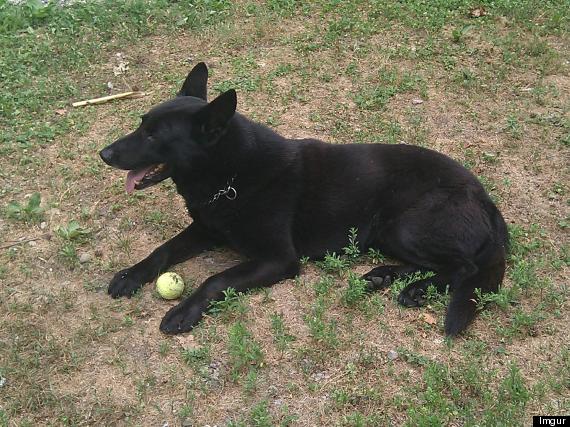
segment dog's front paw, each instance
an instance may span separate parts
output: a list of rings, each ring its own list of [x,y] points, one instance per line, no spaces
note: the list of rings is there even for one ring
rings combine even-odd
[[[110,283],[108,289],[108,293],[114,298],[118,298],[123,296],[130,297],[139,289],[144,285],[144,282],[139,279],[134,275],[130,269],[124,269],[115,274]]]
[[[177,334],[189,331],[196,325],[197,325],[203,316],[203,305],[194,303],[189,298],[169,310],[162,320],[160,327],[161,331],[167,334]]]

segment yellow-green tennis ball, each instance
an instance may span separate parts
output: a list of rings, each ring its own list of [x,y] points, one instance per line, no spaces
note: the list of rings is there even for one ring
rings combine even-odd
[[[157,291],[162,298],[169,300],[179,298],[182,294],[184,290],[184,284],[183,280],[179,274],[172,272],[163,273],[157,280],[156,285]]]

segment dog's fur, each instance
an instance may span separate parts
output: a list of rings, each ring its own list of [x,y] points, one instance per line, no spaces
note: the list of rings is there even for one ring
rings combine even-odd
[[[419,271],[434,271],[435,276],[411,283],[400,293],[399,302],[407,307],[424,304],[426,289],[431,284],[442,292],[448,285],[452,294],[445,323],[445,332],[452,337],[464,330],[476,314],[476,287],[483,292],[497,291],[504,274],[508,231],[503,218],[476,178],[460,164],[444,155],[416,146],[375,144],[331,145],[312,139],[290,140],[236,112],[236,92],[230,89],[208,104],[206,99],[207,67],[201,62],[189,74],[177,98],[160,104],[144,115],[138,129],[103,149],[100,154],[106,164],[131,171],[130,185],[140,189],[170,177],[183,197],[193,221],[190,226],[135,265],[118,273],[112,278],[108,291],[112,297],[129,296],[172,266],[218,246],[228,246],[246,258],[243,262],[209,278],[189,297],[170,310],[163,319],[160,328],[166,333],[178,333],[190,330],[200,321],[210,302],[223,298],[223,291],[230,287],[242,292],[255,287],[265,287],[298,274],[300,257],[321,258],[328,252],[341,251],[347,244],[348,229],[356,227],[359,249],[373,248],[402,261],[404,265],[381,266],[364,275],[371,290],[388,286],[393,279]],[[164,168],[153,176],[141,178],[144,171],[157,163]]]

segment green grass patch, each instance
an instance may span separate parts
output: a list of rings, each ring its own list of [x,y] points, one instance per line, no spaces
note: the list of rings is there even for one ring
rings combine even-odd
[[[249,373],[253,369],[260,366],[263,360],[263,353],[259,344],[255,341],[243,322],[238,321],[231,326],[228,332],[228,349],[230,360],[230,364],[231,368],[230,373],[232,380],[236,381],[241,375]]]
[[[376,79],[368,84],[359,92],[355,96],[354,100],[358,107],[365,110],[383,110],[387,105],[391,98],[398,94],[419,90],[425,93],[425,80],[419,75],[407,72],[399,72],[395,69],[386,67],[378,71]]]
[[[245,294],[238,292],[233,288],[230,287],[223,291],[224,298],[218,301],[211,301],[209,306],[208,313],[213,315],[220,316],[227,320],[231,318],[240,318],[244,316],[247,311],[247,304],[245,300]]]
[[[498,377],[497,372],[484,366],[484,359],[471,356],[469,363],[462,363],[458,366],[450,366],[422,357],[415,356],[407,351],[407,361],[420,366],[423,371],[421,385],[411,386],[409,391],[416,394],[418,400],[407,409],[408,418],[406,426],[425,426],[446,425],[452,422],[459,422],[464,425],[517,425],[523,422],[524,410],[532,395],[516,364],[510,364],[506,373]],[[483,408],[482,415],[479,408]]]
[[[287,350],[292,342],[296,339],[289,331],[285,323],[283,314],[275,313],[271,315],[271,327],[273,334],[273,339],[276,346],[279,351],[283,352]]]
[[[5,210],[5,213],[8,218],[30,223],[40,223],[43,219],[45,210],[41,205],[41,195],[38,193],[33,193],[28,200],[22,203],[16,201],[9,203]]]

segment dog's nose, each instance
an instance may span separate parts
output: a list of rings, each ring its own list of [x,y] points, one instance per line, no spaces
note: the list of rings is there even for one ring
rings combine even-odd
[[[114,154],[112,149],[109,147],[107,147],[100,151],[100,156],[105,163],[110,164],[112,160],[113,154]]]

